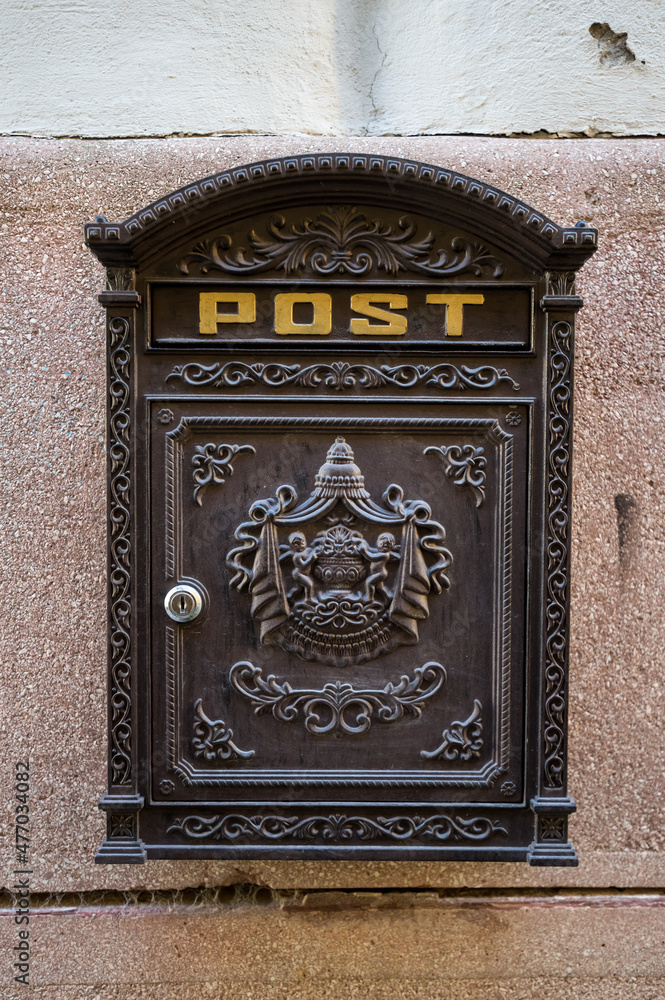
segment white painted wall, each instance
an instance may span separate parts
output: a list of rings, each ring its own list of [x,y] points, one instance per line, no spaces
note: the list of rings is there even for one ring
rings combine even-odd
[[[0,0],[0,133],[64,136],[128,136],[223,133],[394,134],[552,132],[609,132],[619,135],[665,133],[665,3],[661,0],[114,0]],[[635,62],[601,63],[598,43],[589,33],[590,24],[606,21],[616,33],[626,31]]]

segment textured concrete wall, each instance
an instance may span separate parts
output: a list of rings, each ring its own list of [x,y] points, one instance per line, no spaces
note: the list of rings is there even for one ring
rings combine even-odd
[[[653,0],[492,0],[285,0],[225,0],[218,2],[164,0],[120,1],[111,5],[59,0],[4,0],[0,10],[3,50],[0,65],[0,133],[66,136],[124,136],[250,132],[365,135],[460,133],[502,134],[540,131],[652,135],[664,132],[665,56],[662,44],[665,8]]]
[[[43,998],[289,998],[344,1000],[357,996],[421,1000],[549,997],[657,1000],[664,995],[662,888],[665,883],[665,751],[661,734],[665,600],[665,412],[664,210],[665,140],[361,139],[257,139],[247,138],[96,142],[0,139],[1,335],[0,485],[3,490],[0,565],[4,600],[0,648],[0,765],[6,790],[14,761],[30,754],[33,775],[32,888],[54,903],[35,919],[33,978]],[[569,826],[582,860],[579,869],[530,869],[526,865],[376,862],[151,862],[143,867],[94,867],[92,857],[105,831],[96,803],[105,786],[105,597],[104,326],[96,297],[103,271],[82,244],[82,223],[102,212],[114,220],[186,182],[228,166],[289,152],[345,148],[390,153],[451,166],[507,189],[564,224],[584,219],[600,229],[600,249],[580,275],[585,304],[578,323],[573,532],[570,787],[580,809]],[[321,889],[313,905],[286,891],[261,908],[256,900],[203,896],[201,908],[173,891],[240,882],[291,890]],[[1,792],[1,875],[10,885],[12,804],[9,791]],[[7,963],[0,964],[0,998],[15,997]],[[162,890],[158,898],[106,895],[131,890]],[[11,913],[3,911],[0,932],[12,947]],[[426,895],[381,893],[428,887]]]

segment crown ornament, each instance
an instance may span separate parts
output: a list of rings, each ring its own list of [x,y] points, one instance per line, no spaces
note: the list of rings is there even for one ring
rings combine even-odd
[[[359,467],[355,464],[353,451],[343,437],[338,437],[328,451],[325,462],[320,468],[315,479],[315,487],[312,496],[323,498],[344,497],[361,498],[369,498],[370,495],[364,486],[364,478]]]

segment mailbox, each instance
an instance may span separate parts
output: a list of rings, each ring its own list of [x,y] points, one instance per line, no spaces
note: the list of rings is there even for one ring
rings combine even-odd
[[[400,159],[355,154],[290,156],[231,169],[186,186],[117,224],[100,217],[85,228],[88,246],[105,266],[108,345],[109,787],[100,804],[107,814],[107,836],[96,857],[101,863],[141,863],[147,858],[279,858],[495,860],[559,866],[578,863],[567,832],[566,756],[573,324],[582,300],[575,294],[575,272],[596,249],[597,233],[583,223],[564,229],[515,197],[453,170]]]

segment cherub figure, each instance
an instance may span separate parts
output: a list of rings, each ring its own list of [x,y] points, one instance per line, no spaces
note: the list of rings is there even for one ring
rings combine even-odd
[[[293,563],[292,577],[297,585],[288,597],[292,597],[301,587],[305,592],[306,601],[312,601],[316,584],[308,571],[318,557],[318,547],[308,547],[306,535],[299,530],[289,535],[288,541],[290,546],[290,553]]]
[[[392,559],[399,559],[399,555],[395,552],[396,542],[393,534],[385,532],[378,536],[376,549],[372,548],[364,539],[358,546],[358,550],[370,563],[368,574],[364,580],[364,594],[366,599],[371,602],[375,600],[375,596],[378,592],[389,601],[392,595],[385,589],[385,584],[388,574],[388,562]]]

